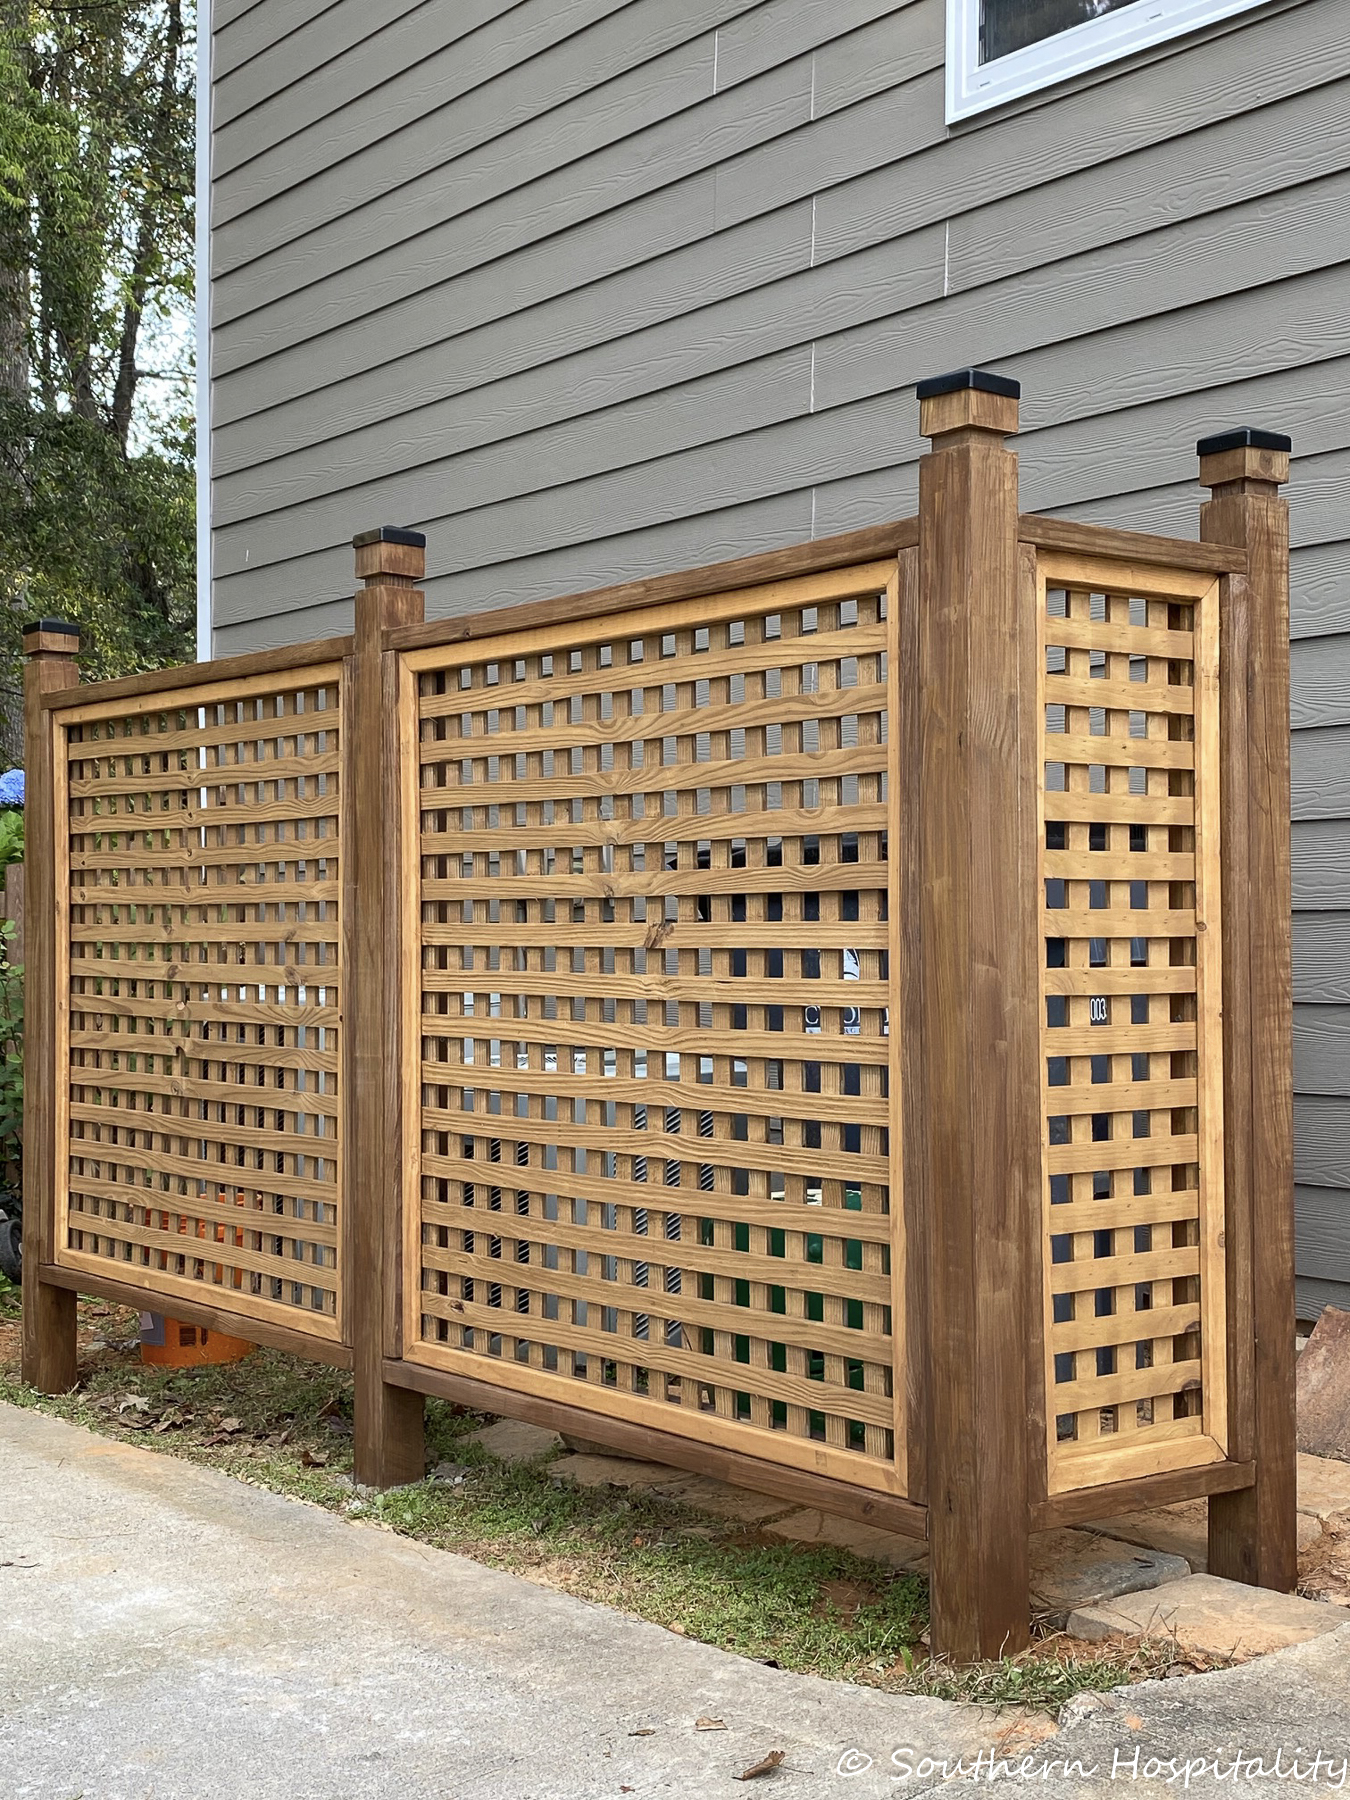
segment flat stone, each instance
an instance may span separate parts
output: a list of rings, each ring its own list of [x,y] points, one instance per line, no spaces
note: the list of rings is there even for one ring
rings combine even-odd
[[[1300,1452],[1297,1459],[1298,1508],[1301,1514],[1307,1514],[1320,1521],[1350,1517],[1350,1463]]]
[[[1208,1540],[1207,1503],[1201,1499],[1171,1504],[1152,1511],[1094,1521],[1087,1529],[1125,1542],[1150,1548],[1184,1559],[1192,1572],[1206,1572]]]
[[[499,1460],[514,1463],[533,1461],[560,1448],[561,1441],[557,1433],[535,1425],[511,1419],[502,1419],[473,1434],[470,1440]]]
[[[1033,1534],[1030,1546],[1032,1604],[1061,1623],[1073,1610],[1144,1589],[1157,1588],[1190,1575],[1186,1560],[1147,1546],[1133,1545],[1086,1530],[1060,1529]]]
[[[613,1487],[644,1490],[719,1518],[746,1523],[757,1523],[776,1516],[787,1509],[787,1502],[708,1477],[644,1460],[592,1454],[575,1454],[561,1458],[551,1465],[550,1474],[557,1478],[570,1480],[583,1487]]]
[[[715,1517],[738,1522],[759,1523],[781,1515],[791,1503],[706,1476],[678,1472],[675,1478],[654,1488],[655,1493]]]
[[[1326,1307],[1297,1361],[1297,1417],[1299,1450],[1313,1455],[1350,1460],[1350,1312]]]
[[[620,1454],[611,1445],[565,1432],[561,1434],[561,1444],[568,1452],[587,1455],[612,1456]]]
[[[644,1460],[586,1454],[574,1454],[560,1458],[550,1465],[549,1473],[555,1479],[566,1479],[584,1487],[653,1488],[685,1478],[683,1471]]]
[[[821,1544],[844,1549],[864,1558],[880,1562],[896,1570],[912,1570],[927,1563],[927,1552],[922,1542],[863,1523],[811,1510],[801,1510],[764,1527],[768,1534],[806,1544]]]
[[[1117,1636],[1176,1641],[1179,1648],[1212,1657],[1244,1660],[1307,1641],[1350,1622],[1349,1609],[1195,1573],[1162,1587],[1073,1610],[1066,1625],[1071,1636],[1095,1641]]]

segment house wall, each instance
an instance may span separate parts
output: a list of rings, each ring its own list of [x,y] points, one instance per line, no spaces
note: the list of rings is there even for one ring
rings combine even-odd
[[[1350,38],[1340,0],[1289,0],[951,131],[943,123],[944,0],[215,0],[211,194],[213,626],[217,654],[347,629],[353,531],[384,522],[427,531],[431,616],[545,596],[831,533],[913,511],[917,492],[916,380],[953,366],[983,362],[1023,381],[1022,490],[1026,508],[1189,536],[1197,530],[1196,436],[1239,422],[1293,434],[1295,942],[1300,1311],[1350,1302],[1350,144]]]

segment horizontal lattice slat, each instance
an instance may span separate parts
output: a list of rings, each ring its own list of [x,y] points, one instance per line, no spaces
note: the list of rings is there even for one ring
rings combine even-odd
[[[1157,573],[1143,594],[1109,563],[1042,558],[1039,591],[1045,722],[1042,798],[1043,1079],[1047,1135],[1045,1169],[1046,1370],[1052,1492],[1216,1460],[1225,1434],[1218,862],[1217,586],[1205,578]]]
[[[58,726],[58,784],[64,780],[69,908],[63,976],[69,996],[68,1088],[61,1098],[68,1152],[56,1260],[144,1289],[148,1304],[171,1307],[175,1295],[333,1339],[339,1335],[339,1137],[341,668],[333,665],[177,695],[80,707]]]
[[[408,1243],[422,1286],[408,1285],[409,1355],[461,1372],[885,1488],[896,1488],[895,1300],[899,1236],[890,1189],[887,589],[895,565],[709,601],[658,617],[635,614],[472,651],[417,652],[409,660],[409,732],[419,743],[412,822],[420,853],[420,1012],[409,1052],[420,1062],[420,1207]]]

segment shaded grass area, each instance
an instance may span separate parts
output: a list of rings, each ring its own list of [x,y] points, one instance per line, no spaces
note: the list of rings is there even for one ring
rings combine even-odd
[[[858,1681],[897,1692],[1053,1710],[1074,1694],[1161,1674],[1173,1655],[1157,1646],[1091,1647],[1049,1635],[1020,1657],[958,1670],[928,1657],[926,1582],[828,1545],[796,1545],[639,1490],[583,1489],[552,1479],[548,1458],[525,1464],[499,1463],[471,1440],[485,1418],[436,1400],[427,1405],[428,1481],[385,1494],[356,1489],[351,1478],[352,1390],[349,1374],[260,1349],[239,1364],[187,1371],[160,1370],[140,1364],[134,1312],[95,1301],[80,1302],[81,1383],[71,1395],[47,1398],[22,1385],[18,1372],[17,1294],[0,1289],[0,1399],[218,1469],[260,1486],[473,1558],[585,1599],[609,1604],[697,1640],[789,1669]]]

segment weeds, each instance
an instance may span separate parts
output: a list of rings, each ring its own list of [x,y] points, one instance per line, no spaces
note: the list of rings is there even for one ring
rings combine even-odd
[[[1052,1710],[1083,1689],[1100,1690],[1162,1673],[1171,1653],[1138,1646],[1116,1649],[1046,1637],[1021,1656],[959,1669],[927,1656],[927,1583],[831,1546],[796,1544],[639,1490],[583,1489],[554,1479],[548,1456],[531,1463],[499,1463],[473,1440],[484,1418],[435,1400],[427,1405],[428,1465],[443,1472],[413,1486],[382,1494],[353,1487],[351,1376],[262,1348],[238,1364],[186,1371],[149,1368],[138,1360],[135,1313],[103,1303],[80,1303],[82,1383],[73,1394],[51,1398],[37,1395],[18,1380],[17,1292],[0,1283],[0,1399],[228,1472],[239,1478],[649,1620],[690,1638],[785,1668],[947,1699]]]

